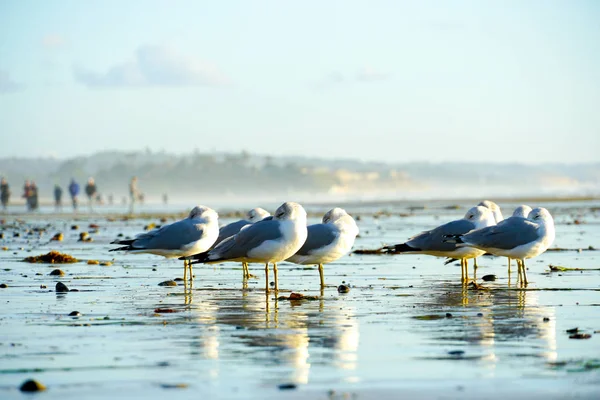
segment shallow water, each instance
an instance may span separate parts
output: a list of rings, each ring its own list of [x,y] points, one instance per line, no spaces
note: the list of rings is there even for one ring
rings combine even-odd
[[[256,277],[243,283],[241,265],[231,264],[195,268],[194,286],[161,287],[157,283],[182,276],[182,262],[153,256],[107,253],[116,234],[135,235],[151,220],[108,220],[99,215],[79,216],[76,221],[65,217],[8,215],[1,230],[6,234],[0,245],[9,249],[0,253],[0,282],[9,285],[0,292],[0,398],[22,398],[17,386],[32,377],[48,386],[43,398],[100,398],[111,397],[296,398],[500,398],[596,398],[600,392],[600,318],[600,270],[599,251],[548,252],[527,262],[530,285],[525,289],[517,285],[514,271],[509,282],[505,258],[481,257],[477,275],[496,274],[499,280],[483,283],[487,290],[474,291],[460,284],[460,267],[455,264],[444,266],[443,259],[415,255],[395,256],[350,255],[324,268],[328,286],[319,300],[292,302],[264,294],[264,268],[258,264],[249,266]],[[347,206],[348,211],[359,216],[361,233],[354,248],[377,248],[383,243],[398,243],[415,233],[463,215],[468,205],[459,203],[459,209],[448,209],[437,203],[426,203],[424,209],[392,204],[372,206],[364,205]],[[600,248],[600,212],[590,210],[594,203],[547,203],[557,222],[557,238],[553,247],[575,249]],[[280,296],[293,292],[321,296],[317,269],[283,263],[279,265]],[[54,248],[85,261],[66,265],[29,264],[21,261],[25,256],[45,253]],[[87,230],[90,222],[100,226],[91,243],[77,242],[80,231]],[[565,330],[576,327],[593,336],[586,340],[571,340]],[[583,271],[549,272],[549,264],[588,269]],[[59,281],[80,292],[54,293],[54,285]],[[50,226],[42,236],[24,234],[26,228]],[[86,259],[111,260],[115,258],[112,266],[86,265]],[[344,281],[352,286],[349,294],[339,294],[335,288]],[[66,234],[63,242],[47,242],[58,230]],[[47,275],[56,266],[67,273],[62,278]],[[325,206],[309,207],[316,214],[326,211]],[[294,384],[294,389],[281,390],[283,384]],[[67,316],[77,309],[81,317]],[[75,223],[82,229],[69,229]]]

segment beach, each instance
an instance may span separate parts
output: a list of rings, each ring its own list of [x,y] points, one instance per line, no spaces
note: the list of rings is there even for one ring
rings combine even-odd
[[[172,222],[190,210],[156,207],[131,218],[118,209],[75,216],[44,211],[36,214],[9,214],[1,216],[0,282],[8,286],[0,290],[0,398],[27,398],[18,388],[26,379],[35,379],[47,386],[43,398],[253,398],[308,398],[331,399],[362,398],[596,398],[600,392],[600,313],[600,210],[596,199],[568,200],[531,199],[530,205],[547,207],[556,222],[556,240],[549,251],[527,262],[529,286],[518,286],[515,263],[509,280],[505,258],[486,256],[479,258],[478,287],[461,284],[459,263],[444,264],[444,259],[429,256],[352,254],[324,267],[327,286],[321,294],[317,267],[279,263],[279,293],[264,294],[264,265],[249,264],[254,277],[243,281],[241,263],[195,265],[193,285],[182,282],[182,262],[156,256],[109,253],[110,242],[120,236],[131,237],[152,226]],[[353,249],[376,249],[385,244],[401,243],[414,234],[460,217],[475,203],[462,200],[341,204],[356,220],[361,231]],[[23,258],[48,253],[51,249],[66,253],[80,260],[70,264],[27,263]],[[310,224],[331,207],[327,204],[306,204]],[[243,210],[228,209],[221,213],[220,223],[235,221]],[[515,200],[499,202],[507,215],[520,203]],[[282,299],[293,292],[312,297],[302,300]],[[76,291],[56,293],[57,281]],[[589,339],[572,339],[574,327]],[[349,293],[338,293],[338,285],[349,285]],[[92,241],[79,241],[82,232],[87,232]],[[58,232],[63,233],[63,241],[49,240]],[[63,270],[64,276],[48,275],[56,268]],[[484,275],[496,275],[495,281],[482,281]],[[173,279],[178,286],[158,286]]]

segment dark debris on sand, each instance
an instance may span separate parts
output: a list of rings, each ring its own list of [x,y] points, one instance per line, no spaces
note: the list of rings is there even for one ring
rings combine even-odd
[[[394,252],[393,251],[389,251],[384,248],[380,248],[378,249],[358,249],[354,251],[353,250],[353,254],[366,255],[370,255],[389,254],[394,254]]]
[[[317,300],[320,298],[317,296],[309,296],[298,293],[293,292],[288,296],[280,296],[276,299],[279,300],[288,300],[292,301],[297,300]]]
[[[23,261],[31,263],[49,263],[53,264],[68,263],[75,263],[79,261],[70,255],[53,250],[46,254],[36,256],[32,256],[26,257]]]

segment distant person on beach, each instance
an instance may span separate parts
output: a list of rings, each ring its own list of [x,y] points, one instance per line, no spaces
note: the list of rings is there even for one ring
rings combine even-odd
[[[0,183],[0,200],[4,211],[8,210],[7,209],[10,197],[10,188],[6,178],[3,177]]]
[[[139,192],[137,184],[137,177],[134,176],[131,180],[129,185],[130,197],[130,213],[134,213],[134,205],[139,196]]]
[[[163,194],[163,204],[166,205],[168,204],[168,194],[164,193],[166,194]]]
[[[38,190],[37,186],[34,181],[31,181],[29,192],[28,202],[30,211],[34,211],[38,209],[39,205],[38,200]]]
[[[62,211],[62,197],[63,191],[59,184],[55,184],[54,188],[54,192],[55,210],[58,211]]]
[[[97,191],[97,187],[93,178],[91,177],[90,177],[85,188],[85,191],[88,198],[88,203],[90,211],[93,211],[93,204]]]
[[[78,204],[77,203],[77,197],[79,193],[80,189],[80,187],[78,183],[73,179],[72,179],[70,184],[69,187],[69,191],[72,201],[72,203],[74,211],[77,211]]]
[[[26,180],[23,187],[23,194],[22,196],[25,200],[27,209],[30,211],[31,209],[31,199],[30,201],[31,195],[31,184],[29,180]]]
[[[113,194],[109,194],[108,197],[108,204],[112,206],[114,203],[114,198]]]

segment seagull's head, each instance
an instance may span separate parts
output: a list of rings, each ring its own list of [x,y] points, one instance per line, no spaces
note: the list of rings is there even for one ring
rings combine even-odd
[[[191,210],[189,216],[190,219],[199,219],[216,220],[218,219],[218,215],[216,211],[208,207],[200,205],[198,205]]]
[[[499,206],[494,202],[489,200],[484,200],[478,204],[478,206],[482,206],[487,208],[491,210],[494,216],[494,217],[496,224],[500,222],[504,219]]]
[[[323,217],[322,222],[324,224],[333,224],[337,226],[339,230],[348,234],[352,234],[354,237],[359,234],[359,229],[354,218],[347,213],[344,209],[336,207],[327,212]]]
[[[271,215],[270,214],[270,213],[262,208],[258,207],[252,209],[248,211],[246,215],[246,219],[250,222],[254,223],[259,221]]]
[[[546,209],[542,207],[537,207],[539,208],[535,208],[528,214],[527,218],[532,221],[537,223],[554,224],[553,218],[547,209]]]
[[[303,207],[299,204],[294,202],[287,202],[278,207],[275,213],[274,219],[281,220],[302,220],[306,221],[307,216],[306,212]]]
[[[336,207],[330,210],[326,213],[324,215],[322,219],[322,223],[327,223],[334,222],[340,218],[347,216],[348,216],[348,214],[344,209]]]
[[[530,206],[526,205],[521,205],[515,209],[512,215],[514,217],[516,217],[527,218],[532,209]]]
[[[478,229],[496,224],[493,212],[489,208],[482,206],[477,206],[468,210],[464,217],[464,219],[469,221],[476,225],[477,229]]]

